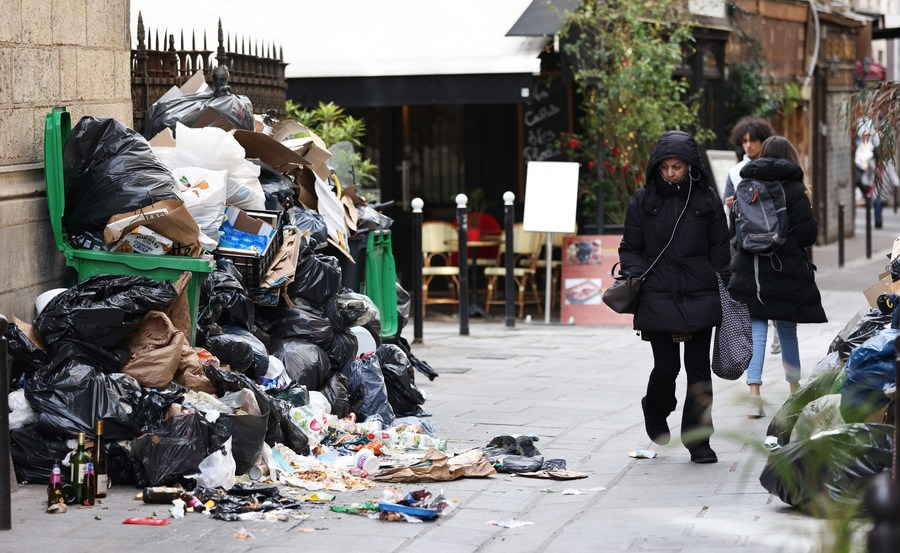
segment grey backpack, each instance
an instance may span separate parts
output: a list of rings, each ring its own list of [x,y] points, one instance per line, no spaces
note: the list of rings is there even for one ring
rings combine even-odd
[[[735,230],[736,246],[748,252],[765,254],[773,252],[786,243],[789,228],[789,222],[786,204],[786,197],[780,181],[763,181],[745,177],[736,187],[734,204],[735,216]]]

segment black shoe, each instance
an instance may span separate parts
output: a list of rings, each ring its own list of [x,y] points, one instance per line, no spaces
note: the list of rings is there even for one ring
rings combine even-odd
[[[716,463],[718,459],[716,454],[708,444],[704,444],[696,447],[690,450],[691,457],[691,461],[695,463],[702,464]]]
[[[665,445],[669,443],[670,439],[670,431],[665,418],[654,417],[648,414],[645,404],[647,398],[642,398],[641,403],[644,414],[646,432],[651,440],[655,443],[661,445]]]

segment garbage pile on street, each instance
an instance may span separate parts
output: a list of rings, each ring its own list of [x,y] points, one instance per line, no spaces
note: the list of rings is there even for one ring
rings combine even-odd
[[[773,418],[768,428],[766,445],[772,448],[760,479],[763,486],[783,501],[809,514],[826,517],[860,507],[865,493],[876,475],[890,470],[894,451],[894,402],[896,398],[895,362],[896,356],[894,341],[900,335],[897,306],[900,301],[900,236],[894,243],[889,274],[881,275],[881,280],[867,292],[871,305],[859,311],[833,340],[827,352],[797,391],[790,396]]]

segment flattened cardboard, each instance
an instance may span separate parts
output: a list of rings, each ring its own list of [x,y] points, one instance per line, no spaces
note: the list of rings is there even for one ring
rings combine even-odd
[[[259,159],[283,174],[298,173],[304,167],[311,165],[302,155],[288,148],[278,141],[267,135],[260,133],[241,129],[233,131],[233,136],[245,150],[245,157]]]
[[[881,294],[892,293],[892,278],[890,272],[880,275],[880,280],[863,292],[866,299],[870,307],[877,308],[876,300]]]
[[[176,147],[176,141],[171,129],[166,127],[147,142],[152,148],[165,147]]]

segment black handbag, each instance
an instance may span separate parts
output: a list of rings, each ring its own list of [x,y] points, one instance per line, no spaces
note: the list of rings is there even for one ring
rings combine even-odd
[[[669,247],[676,233],[678,225],[687,209],[692,189],[692,178],[689,184],[688,198],[677,220],[667,243],[653,261],[648,269],[641,276],[626,274],[615,275],[615,270],[619,263],[615,263],[611,269],[611,274],[614,278],[614,282],[603,291],[601,298],[604,304],[617,313],[624,314],[635,314],[639,303],[640,292],[643,282]]]

